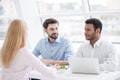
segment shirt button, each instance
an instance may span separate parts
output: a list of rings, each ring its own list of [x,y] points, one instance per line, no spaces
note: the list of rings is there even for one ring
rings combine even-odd
[[[53,50],[50,51],[53,52]]]

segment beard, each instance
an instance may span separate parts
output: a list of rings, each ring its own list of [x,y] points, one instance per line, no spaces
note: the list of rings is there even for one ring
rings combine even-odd
[[[90,35],[86,35],[85,38],[86,36],[86,40],[90,40],[94,39],[96,33],[95,32]]]
[[[58,36],[58,34],[56,33],[51,34],[53,35],[49,35],[50,38],[55,40]]]

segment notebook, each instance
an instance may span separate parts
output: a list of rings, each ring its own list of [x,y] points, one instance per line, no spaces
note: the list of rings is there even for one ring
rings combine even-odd
[[[69,64],[71,72],[74,73],[82,73],[95,74],[99,74],[100,73],[99,62],[98,58],[83,58],[75,57],[71,57],[69,60]]]

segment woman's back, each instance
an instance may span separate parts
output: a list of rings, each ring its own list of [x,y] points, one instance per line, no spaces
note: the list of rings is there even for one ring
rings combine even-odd
[[[27,74],[27,73],[30,69],[26,64],[25,66],[26,60],[25,62],[26,59],[24,58],[28,56],[25,55],[29,53],[26,53],[26,49],[25,48],[21,48],[23,49],[20,49],[15,57],[15,58],[11,64],[9,68],[3,68],[2,66],[2,76],[3,80],[26,80],[27,77],[28,79]]]
[[[53,79],[53,74],[51,70],[51,68],[49,68],[44,64],[37,58],[26,48],[25,47],[26,43],[27,31],[27,26],[26,22],[25,22],[22,20],[16,19],[12,21],[8,29],[5,40],[4,41],[3,45],[0,51],[0,59],[2,63],[2,80],[27,80],[28,78],[28,76],[27,75],[30,70],[30,68],[32,68],[36,70],[46,77],[51,79],[52,77]]]
[[[46,77],[52,78],[53,77],[53,73],[50,71],[52,70],[47,67],[38,59],[30,52],[29,51],[29,50],[25,48],[21,48],[18,52],[16,56],[15,57],[15,58],[11,64],[9,68],[2,68],[2,80],[28,80],[28,74],[31,69],[32,68],[36,69],[36,70],[44,75],[49,75]]]

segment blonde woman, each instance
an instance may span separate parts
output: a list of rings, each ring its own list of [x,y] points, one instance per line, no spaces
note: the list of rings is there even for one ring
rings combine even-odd
[[[28,80],[28,76],[27,75],[31,68],[35,69],[36,70],[42,74],[44,76],[51,80],[53,79],[50,79],[54,77],[54,73],[52,72],[56,72],[56,69],[52,68],[50,68],[45,65],[38,59],[26,48],[25,48],[27,33],[27,26],[25,22],[21,20],[17,19],[15,20],[13,20],[10,25],[7,32],[6,37],[4,41],[3,45],[1,49],[0,54],[2,65],[2,80]],[[53,70],[55,71],[52,71]]]

